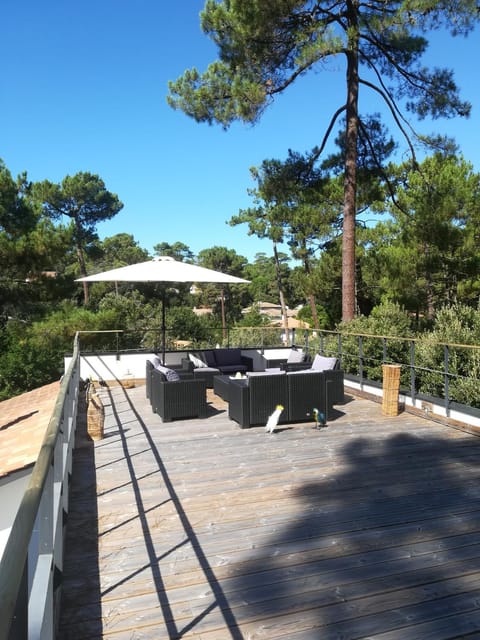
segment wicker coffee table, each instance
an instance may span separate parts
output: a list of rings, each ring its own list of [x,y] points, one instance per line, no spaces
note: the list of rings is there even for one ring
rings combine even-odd
[[[224,401],[229,402],[229,394],[230,384],[231,380],[243,380],[246,384],[246,379],[243,375],[242,378],[237,378],[236,376],[222,375],[216,375],[213,380],[213,387],[214,393],[223,399]]]
[[[226,375],[216,375],[213,379],[213,388],[215,395],[221,397],[224,401],[228,402],[229,398],[229,392],[230,376]]]

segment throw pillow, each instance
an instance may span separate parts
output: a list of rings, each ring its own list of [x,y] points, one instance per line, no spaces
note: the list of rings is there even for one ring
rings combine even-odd
[[[290,353],[287,359],[287,363],[303,363],[305,359],[305,353],[296,349],[291,349]]]
[[[188,356],[189,360],[193,363],[196,368],[203,368],[207,367],[207,364],[198,357],[193,354],[194,353],[189,353]]]
[[[311,367],[314,370],[319,371],[330,370],[334,369],[337,361],[336,357],[327,357],[316,354]]]
[[[178,381],[181,379],[180,378],[179,374],[175,371],[167,367],[160,365],[157,368],[166,378],[169,382],[174,381]]]

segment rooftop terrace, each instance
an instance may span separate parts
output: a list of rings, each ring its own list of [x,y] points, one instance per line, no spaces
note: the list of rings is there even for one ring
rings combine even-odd
[[[128,390],[118,386],[101,390],[105,411],[105,439],[92,443],[79,423],[72,478],[72,494],[68,519],[60,640],[107,638],[113,640],[200,638],[204,640],[375,638],[379,640],[417,640],[480,637],[480,439],[475,435],[408,413],[383,418],[379,404],[350,395],[324,429],[316,430],[308,423],[285,425],[270,436],[262,427],[242,430],[228,419],[225,403],[210,394],[209,418],[164,423],[152,413],[142,385]]]

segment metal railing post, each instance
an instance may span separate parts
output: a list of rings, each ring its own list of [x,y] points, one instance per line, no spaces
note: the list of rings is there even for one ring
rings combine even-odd
[[[450,409],[449,386],[449,346],[444,344],[444,384],[445,402],[445,406],[446,416],[449,417],[450,413]]]
[[[415,406],[416,398],[416,385],[415,362],[415,341],[411,339],[410,344],[410,379],[411,397],[412,405]]]
[[[358,342],[359,364],[359,371],[360,385],[363,385],[363,371],[364,367],[363,348],[363,338],[362,336],[358,336]]]

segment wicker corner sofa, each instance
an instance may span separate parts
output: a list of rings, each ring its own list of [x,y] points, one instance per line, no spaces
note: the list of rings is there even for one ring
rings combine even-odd
[[[190,352],[189,357],[194,366],[194,377],[199,378],[204,380],[207,387],[213,387],[213,380],[216,375],[232,375],[238,373],[245,373],[249,368],[250,360],[243,356],[240,348],[217,348]]]

